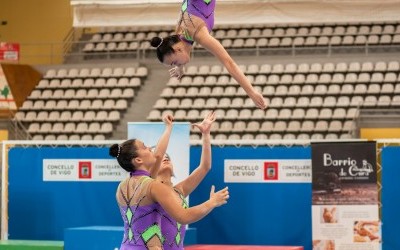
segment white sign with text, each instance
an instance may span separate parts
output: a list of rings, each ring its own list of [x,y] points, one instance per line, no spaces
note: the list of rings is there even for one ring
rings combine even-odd
[[[119,166],[118,162],[114,159],[43,159],[43,181],[113,181],[120,181],[127,177],[128,173],[123,169]]]
[[[292,160],[271,159],[261,160],[236,160],[226,159],[224,162],[224,181],[226,182],[259,183],[311,183],[311,160],[306,159]]]

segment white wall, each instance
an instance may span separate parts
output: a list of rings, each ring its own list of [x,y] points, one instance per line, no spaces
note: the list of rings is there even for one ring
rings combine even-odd
[[[216,16],[216,24],[233,24],[252,23],[256,24],[277,23],[323,23],[354,22],[388,21],[400,20],[400,1],[381,0],[377,1],[356,0],[350,1],[341,0],[323,1],[306,1],[302,0],[292,1],[279,0],[261,1],[248,0],[242,1],[222,0],[218,0],[215,14]],[[81,27],[127,26],[158,25],[175,25],[178,19],[180,8],[180,0],[142,0],[120,1],[105,0],[101,1],[79,0],[81,1],[71,1],[74,13],[74,27]]]

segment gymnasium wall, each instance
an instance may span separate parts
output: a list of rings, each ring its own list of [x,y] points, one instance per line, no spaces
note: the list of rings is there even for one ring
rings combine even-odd
[[[21,56],[20,63],[35,65],[42,64],[53,64],[62,63],[62,56],[53,57],[51,62],[47,56],[51,54],[58,55],[62,55],[62,42],[72,27],[72,12],[69,0],[28,0],[0,0],[0,16],[2,21],[7,21],[7,25],[0,26],[0,40],[4,42],[13,42],[21,44]]]
[[[3,141],[8,139],[8,130],[0,130],[0,141]]]
[[[363,139],[373,140],[375,138],[400,138],[400,124],[398,128],[360,128],[360,138]]]
[[[215,17],[216,25],[227,24],[252,24],[257,25],[261,24],[304,23],[313,23],[362,22],[398,20],[399,16],[400,5],[395,1],[388,0],[374,1],[356,0],[350,1],[337,0],[325,1],[316,1],[298,0],[294,1],[280,0],[258,1],[260,0],[233,1],[229,0],[225,1],[218,0],[216,6]],[[74,27],[96,27],[119,26],[127,26],[138,25],[142,26],[155,25],[175,25],[178,17],[179,9],[179,1],[160,0],[148,1],[84,1],[73,1],[74,23]]]

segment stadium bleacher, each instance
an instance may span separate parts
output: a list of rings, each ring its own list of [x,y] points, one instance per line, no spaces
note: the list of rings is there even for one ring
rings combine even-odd
[[[143,81],[147,75],[147,68],[142,66],[137,68],[131,67],[124,68],[118,67],[113,68],[107,67],[102,69],[95,67],[91,69],[83,68],[79,70],[75,68],[69,69],[49,69],[20,109],[16,114],[16,117],[25,124],[33,139],[40,140],[93,140],[103,140],[111,137],[115,125],[121,118],[135,96],[135,92],[139,89]]]
[[[145,104],[151,108],[144,118],[149,121],[159,121],[164,114],[172,113],[176,120],[194,122],[202,119],[207,108],[215,110],[219,117],[212,132],[213,139],[343,139],[356,137],[356,121],[359,109],[365,107],[391,108],[399,106],[400,94],[400,61],[385,56],[399,50],[400,34],[400,22],[387,22],[365,22],[256,25],[252,24],[218,25],[212,34],[237,58],[244,52],[244,57],[255,54],[261,57],[262,51],[289,50],[291,57],[301,53],[304,60],[300,62],[275,62],[264,63],[243,59],[239,66],[268,102],[267,110],[258,110],[243,90],[222,66],[214,63],[199,63],[186,66],[184,76],[179,80],[175,78],[164,79],[159,84],[165,84],[160,93],[154,92],[156,102]],[[148,76],[154,71],[166,70],[154,68],[153,58],[141,57],[139,67],[120,66],[96,67],[95,63],[90,67],[69,67],[46,70],[42,79],[18,112],[15,117],[23,122],[33,139],[77,140],[82,139],[110,139],[136,97],[141,95],[140,87],[153,81]],[[125,27],[106,27],[100,31],[82,37],[84,45],[80,52],[87,56],[82,59],[86,61],[104,53],[116,55],[111,59],[117,61],[132,52],[138,54],[152,52],[148,42],[153,36],[165,36],[173,33],[173,26],[163,26]],[[326,59],[319,61],[314,52],[321,48],[328,50]],[[368,60],[371,53],[379,54],[380,60]],[[337,58],[332,55],[332,49],[344,52]],[[199,134],[192,133],[191,139],[199,139]],[[201,47],[195,45],[195,51],[203,51]],[[358,55],[359,60],[352,58]],[[211,58],[206,55],[202,59]]]

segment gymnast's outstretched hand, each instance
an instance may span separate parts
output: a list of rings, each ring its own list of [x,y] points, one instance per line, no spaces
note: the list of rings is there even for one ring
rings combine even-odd
[[[252,93],[248,93],[249,96],[253,101],[258,108],[262,109],[266,109],[267,105],[266,101],[262,95],[258,92],[254,90]]]
[[[163,120],[164,124],[168,126],[172,125],[174,118],[171,114],[167,114],[162,117],[162,122]]]
[[[197,127],[203,135],[204,134],[210,133],[210,132],[212,124],[216,119],[216,114],[214,111],[210,111],[212,112],[209,112],[201,123],[195,123],[191,126]]]
[[[215,187],[216,186],[212,185],[210,193],[210,197],[209,202],[210,200],[213,205],[213,207],[218,207],[227,203],[227,201],[229,198],[229,194],[228,187],[226,187],[222,189],[217,192],[215,192]]]
[[[172,67],[169,71],[170,75],[170,77],[176,77],[177,79],[181,79],[183,75],[184,72],[183,67],[184,66],[176,66]]]

